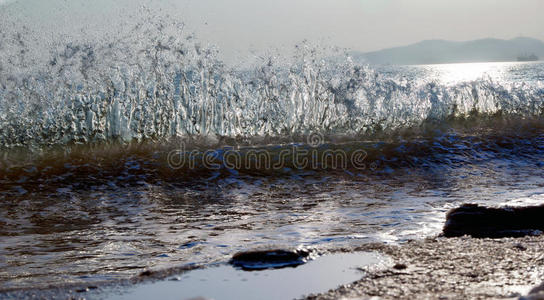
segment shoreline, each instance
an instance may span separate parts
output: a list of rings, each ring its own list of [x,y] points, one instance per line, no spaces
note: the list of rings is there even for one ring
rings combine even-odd
[[[305,299],[449,299],[467,298],[476,299],[515,299],[525,296],[535,287],[542,283],[544,276],[544,236],[533,237],[489,239],[479,239],[466,237],[456,238],[437,237],[410,241],[404,244],[395,246],[385,245],[371,245],[357,248],[350,251],[376,251],[391,258],[395,266],[390,268],[379,270],[368,270],[361,280],[345,285],[322,294],[310,295]]]
[[[313,300],[334,299],[456,299],[460,298],[481,299],[519,299],[529,294],[531,290],[542,283],[544,279],[544,235],[515,238],[479,239],[466,236],[453,238],[435,237],[409,241],[399,245],[389,245],[381,243],[373,243],[357,247],[325,251],[325,256],[340,253],[374,252],[388,258],[391,262],[388,266],[372,265],[361,269],[363,273],[360,280],[340,286],[320,294],[299,295],[303,299]],[[60,299],[87,298],[92,299],[106,297],[105,290],[117,289],[121,291],[127,288],[136,287],[151,282],[165,280],[170,276],[201,268],[194,267],[188,268],[173,268],[168,270],[154,271],[148,274],[143,273],[130,279],[115,282],[88,284],[72,284],[54,287],[5,291],[1,293],[8,299],[28,299],[43,298]],[[544,299],[534,296],[522,299]]]
[[[80,296],[95,298],[116,298],[112,293],[117,290],[128,296],[137,298],[160,291],[171,297],[182,291],[187,295],[220,297],[237,295],[249,300],[247,293],[253,291],[253,296],[262,295],[266,289],[255,290],[255,286],[272,287],[283,286],[286,293],[281,298],[300,297],[311,299],[453,299],[461,298],[480,299],[544,299],[544,236],[541,231],[544,227],[541,218],[544,206],[490,208],[466,204],[448,212],[442,235],[407,241],[401,244],[372,243],[335,249],[263,249],[237,253],[228,262],[215,264],[217,267],[190,265],[160,270],[146,270],[128,279],[101,283],[71,284],[29,289],[0,291],[0,298],[27,299],[43,298],[60,299],[71,299]],[[193,270],[183,280],[180,275]],[[315,257],[322,257],[314,262]]]

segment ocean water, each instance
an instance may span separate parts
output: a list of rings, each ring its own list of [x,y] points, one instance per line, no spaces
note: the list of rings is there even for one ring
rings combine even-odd
[[[193,35],[178,34],[176,24],[146,22],[135,27],[131,34],[101,43],[58,43],[40,57],[31,57],[25,33],[0,32],[0,291],[68,282],[91,282],[131,277],[146,269],[162,269],[186,265],[224,262],[238,251],[267,246],[304,247],[329,250],[372,242],[399,243],[440,233],[446,211],[466,202],[490,205],[517,205],[541,203],[544,198],[544,121],[544,64],[540,62],[371,67],[338,51],[329,51],[302,42],[291,57],[269,56],[242,67],[231,67],[217,58],[219,50],[202,46]]]

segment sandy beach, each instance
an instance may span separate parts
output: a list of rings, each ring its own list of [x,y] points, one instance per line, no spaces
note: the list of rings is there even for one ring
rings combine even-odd
[[[372,245],[357,250],[376,250],[391,257],[394,261],[395,266],[385,270],[369,270],[365,277],[352,284],[343,286],[324,294],[308,296],[308,299],[370,299],[375,297],[382,299],[515,299],[528,294],[533,288],[541,283],[544,273],[544,237],[506,238],[500,239],[448,238],[439,237],[416,241],[412,241],[400,246]]]

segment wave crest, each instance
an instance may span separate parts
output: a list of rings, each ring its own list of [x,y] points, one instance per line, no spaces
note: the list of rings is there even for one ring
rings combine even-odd
[[[4,148],[29,148],[98,142],[122,141],[167,140],[173,137],[193,137],[197,136],[239,138],[303,136],[312,133],[328,135],[369,136],[379,133],[393,132],[477,116],[481,117],[496,116],[524,118],[540,117],[543,109],[544,88],[541,82],[529,85],[499,83],[487,78],[448,86],[435,81],[386,77],[370,67],[353,62],[349,56],[326,58],[308,44],[299,45],[294,62],[289,63],[270,56],[248,69],[241,70],[228,67],[217,58],[217,50],[201,46],[192,35],[185,34],[181,23],[148,20],[136,26],[126,36],[110,41],[88,44],[67,44],[53,51],[45,64],[28,65],[32,60],[26,57],[24,38],[19,32],[2,36],[0,80],[0,138]]]

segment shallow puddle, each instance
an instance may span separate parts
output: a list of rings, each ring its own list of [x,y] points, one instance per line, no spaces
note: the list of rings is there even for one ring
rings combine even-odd
[[[314,293],[319,293],[360,279],[364,274],[361,268],[381,264],[385,266],[387,259],[375,253],[359,252],[361,253],[341,253],[324,256],[295,268],[274,269],[261,271],[244,271],[225,265],[192,271],[168,280],[138,285],[125,291],[102,295],[105,299],[129,299],[133,300],[162,299],[188,299],[202,297],[209,299],[235,299],[239,300],[248,299],[291,299]]]

